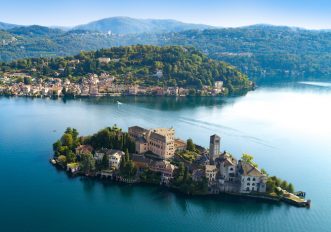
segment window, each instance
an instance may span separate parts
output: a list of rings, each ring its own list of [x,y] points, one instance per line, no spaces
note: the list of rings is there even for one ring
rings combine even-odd
[[[250,186],[250,183],[247,183],[247,186]]]
[[[253,183],[252,186],[255,186],[255,183]]]
[[[248,177],[247,180],[250,181],[250,177]]]
[[[253,178],[253,182],[254,181],[257,179]]]
[[[249,187],[248,188],[247,186],[246,191],[249,191]]]

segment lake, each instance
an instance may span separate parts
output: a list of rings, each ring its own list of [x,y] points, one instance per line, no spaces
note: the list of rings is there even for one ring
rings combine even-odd
[[[331,231],[331,170],[331,83],[304,82],[292,84],[262,87],[241,97],[223,98],[199,97],[181,98],[138,97],[62,100],[0,97],[0,231],[29,231],[33,232],[44,231],[159,231],[246,231],[263,232],[294,231],[298,232],[311,231]],[[128,126],[138,125],[149,128],[173,126],[176,130],[176,136],[185,139],[192,138],[194,142],[207,147],[210,135],[217,133],[222,137],[221,148],[238,157],[245,152],[253,155],[257,163],[271,174],[293,183],[297,190],[307,191],[307,198],[312,200],[312,207],[308,209],[285,205],[223,196],[217,197],[185,197],[157,187],[121,185],[111,183],[71,178],[61,171],[56,170],[48,161],[52,154],[52,143],[60,137],[66,127],[76,127],[82,135],[86,135],[116,123],[126,131]],[[118,106],[117,101],[124,103]]]

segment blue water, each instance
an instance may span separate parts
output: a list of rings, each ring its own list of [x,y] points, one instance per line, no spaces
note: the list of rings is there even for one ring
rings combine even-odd
[[[328,85],[308,82],[289,86],[263,87],[242,97],[232,98],[157,98],[153,97],[63,100],[17,98],[0,97],[0,231],[157,231],[287,231],[331,231],[331,174],[330,170],[331,158],[331,90]],[[222,136],[222,149],[239,156],[244,152],[254,155],[256,161],[271,174],[286,179],[294,184],[296,189],[307,191],[307,197],[313,201],[310,209],[298,208],[284,204],[277,204],[226,197],[189,198],[155,187],[122,185],[71,178],[61,171],[56,170],[48,161],[52,154],[51,145],[68,126],[75,127],[84,135],[88,134],[115,123],[123,129],[136,124],[146,127],[176,127],[176,136],[184,139],[191,138],[197,143],[207,146],[210,134],[217,133]],[[124,103],[117,106],[117,101]]]

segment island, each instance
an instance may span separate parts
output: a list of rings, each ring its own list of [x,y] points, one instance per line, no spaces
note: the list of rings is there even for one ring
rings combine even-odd
[[[95,51],[85,51],[75,56],[50,58],[32,58],[13,61],[9,63],[0,63],[0,95],[17,96],[42,97],[89,97],[133,95],[174,96],[222,96],[243,94],[254,88],[254,83],[249,81],[248,77],[232,66],[225,63],[211,59],[191,47],[171,46],[157,47],[159,46],[135,45],[137,46],[117,47]]]
[[[235,196],[263,199],[273,201],[283,201],[297,206],[310,207],[310,200],[304,200],[305,193],[301,191],[295,192],[293,184],[269,174],[263,168],[259,169],[252,156],[244,153],[239,160],[227,151],[221,151],[221,137],[215,134],[210,137],[210,144],[208,149],[194,143],[192,139],[183,140],[175,137],[175,128],[160,128],[148,129],[137,126],[129,127],[127,133],[115,125],[101,130],[90,136],[79,136],[77,129],[67,128],[61,138],[53,144],[54,154],[51,163],[62,170],[66,170],[70,175],[81,176],[88,178],[98,178],[118,182],[133,184],[143,183],[163,186],[187,195],[208,195],[227,194]]]

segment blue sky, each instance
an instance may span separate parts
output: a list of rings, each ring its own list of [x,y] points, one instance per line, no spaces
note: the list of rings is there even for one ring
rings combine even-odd
[[[217,26],[232,27],[263,23],[269,24],[295,26],[313,29],[324,29],[331,28],[331,1],[323,0],[212,0],[104,0],[0,0],[0,21],[25,25],[36,24],[48,26],[54,25],[69,26],[85,23],[103,18],[117,16],[126,16],[138,18],[176,19],[184,22],[201,23]]]

